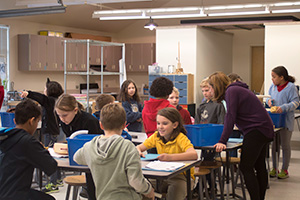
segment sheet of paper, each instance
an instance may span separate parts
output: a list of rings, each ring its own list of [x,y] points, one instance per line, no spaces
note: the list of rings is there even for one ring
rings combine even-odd
[[[185,164],[181,162],[174,162],[158,161],[153,161],[149,163],[142,169],[148,170],[163,171],[171,172],[169,171],[174,171],[184,166],[185,166]]]
[[[157,157],[160,155],[158,154],[146,154],[144,159],[142,156],[141,159],[143,161],[150,161],[157,160]]]
[[[68,158],[68,156],[66,155],[56,154],[58,153],[54,152],[53,148],[48,148],[48,150],[51,156],[55,158]]]

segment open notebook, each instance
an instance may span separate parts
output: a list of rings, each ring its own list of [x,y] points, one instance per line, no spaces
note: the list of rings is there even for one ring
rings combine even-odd
[[[144,167],[141,169],[145,170],[160,171],[170,172],[174,171],[184,166],[185,166],[185,164],[181,162],[174,162],[158,161],[153,161],[149,163]]]

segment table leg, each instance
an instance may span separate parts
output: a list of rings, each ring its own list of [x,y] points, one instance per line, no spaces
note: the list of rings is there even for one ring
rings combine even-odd
[[[225,173],[226,180],[226,184],[227,192],[226,190],[227,198],[228,200],[229,198],[229,170],[230,164],[229,157],[229,153],[230,152],[226,151],[226,171],[225,169],[226,175]]]
[[[274,141],[272,142],[275,142],[275,153],[276,151],[275,155],[275,159],[276,177],[278,177],[278,172],[279,162],[279,158],[280,144],[279,145],[280,141],[280,132],[281,131],[275,133]]]
[[[190,170],[189,168],[186,172],[187,184],[187,200],[192,200],[191,189],[191,179]]]

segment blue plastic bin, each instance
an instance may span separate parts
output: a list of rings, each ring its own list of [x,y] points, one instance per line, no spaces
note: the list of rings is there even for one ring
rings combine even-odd
[[[223,129],[224,125],[218,124],[198,124],[194,125],[185,125],[185,127],[187,131],[187,136],[190,140],[192,144],[196,147],[206,146],[210,146],[216,144],[219,140],[222,134]]]
[[[275,128],[285,127],[285,123],[286,113],[271,113],[269,110],[268,112],[273,122],[273,125],[275,125]]]
[[[74,139],[67,138],[68,145],[69,161],[70,165],[74,165],[79,166],[73,159],[73,157],[76,151],[82,147],[87,142],[92,140],[95,136],[100,136],[96,134],[81,134],[83,135],[78,135],[73,138]]]
[[[15,127],[15,125],[14,121],[15,115],[14,113],[0,112],[1,120],[2,127]]]

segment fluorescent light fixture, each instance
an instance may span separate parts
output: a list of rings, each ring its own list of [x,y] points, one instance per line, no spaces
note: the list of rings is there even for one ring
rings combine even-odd
[[[264,11],[250,11],[248,12],[235,12],[225,13],[227,12],[223,13],[216,13],[208,14],[208,16],[228,16],[243,15],[248,15],[263,14],[267,14],[270,12]]]
[[[92,18],[98,18],[101,20],[115,20],[138,19],[146,19],[150,17],[153,19],[181,18],[203,17],[208,16],[223,16],[246,15],[268,14],[271,13],[281,13],[300,12],[300,1],[295,2],[272,3],[254,4],[248,4],[216,6],[194,7],[184,7],[164,8],[142,9],[119,10],[109,11],[95,11]]]
[[[243,5],[227,6],[209,7],[204,9],[204,12],[210,16],[221,16],[240,15],[248,15],[261,14],[265,14],[269,13],[264,5],[260,4],[250,4],[248,5]]]
[[[285,3],[287,4],[280,4],[280,6],[277,4],[273,4],[275,5],[270,7],[270,11],[273,13],[291,13],[300,12],[300,3],[294,4],[293,5],[289,4]]]
[[[48,7],[40,7],[21,9],[16,9],[6,10],[0,11],[0,18],[14,17],[25,16],[35,15],[48,14],[65,13],[66,6],[50,6]]]
[[[150,1],[152,0],[63,0],[63,4],[66,5],[74,5],[91,4],[95,4],[100,3],[98,4],[111,3],[118,3],[133,2]],[[59,5],[60,4],[56,1],[58,0],[16,0],[16,6],[23,6],[34,7],[53,6]]]

